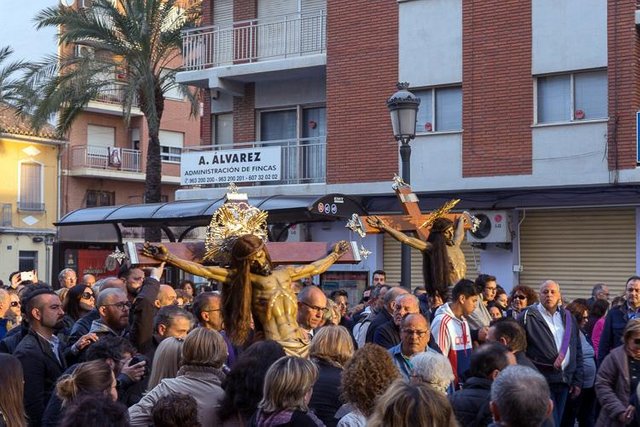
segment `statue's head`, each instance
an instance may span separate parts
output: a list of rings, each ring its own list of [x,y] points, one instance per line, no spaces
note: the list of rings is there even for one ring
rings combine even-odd
[[[250,262],[250,272],[266,276],[270,274],[272,269],[271,261],[263,240],[255,235],[248,234],[239,237],[236,241],[231,252],[232,260],[232,266],[236,268],[245,262]]]
[[[452,221],[447,218],[442,217],[436,219],[433,223],[429,233],[435,233],[441,235],[444,239],[447,245],[454,245],[454,225]]]

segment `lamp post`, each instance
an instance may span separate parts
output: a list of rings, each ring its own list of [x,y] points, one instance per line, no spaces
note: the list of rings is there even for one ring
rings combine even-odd
[[[387,101],[387,106],[390,112],[392,126],[395,139],[400,142],[400,146],[399,150],[401,159],[401,176],[403,181],[410,185],[410,160],[411,152],[410,141],[415,138],[416,130],[416,122],[420,99],[408,91],[409,83],[403,82],[398,82],[397,87],[398,91],[391,96]],[[410,290],[411,284],[411,248],[404,243],[401,247],[401,286],[405,287]]]

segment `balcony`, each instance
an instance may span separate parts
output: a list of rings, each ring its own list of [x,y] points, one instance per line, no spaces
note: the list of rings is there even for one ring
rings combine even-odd
[[[71,167],[69,173],[70,176],[102,178],[121,180],[131,180],[144,181],[141,158],[141,152],[137,150],[121,148],[94,146],[84,146],[71,146]]]
[[[244,186],[268,186],[325,183],[326,179],[326,137],[321,137],[252,142],[210,146],[187,147],[183,148],[183,159],[187,153],[212,153],[224,151],[231,154],[234,150],[241,150],[254,148],[261,149],[277,146],[280,150],[279,168],[280,174],[280,180],[264,180],[242,179],[219,176],[215,177],[217,183],[199,186],[216,188],[227,187],[230,182],[240,183]]]
[[[178,73],[177,82],[203,87],[221,90],[239,96],[243,95],[239,83],[258,81],[277,71],[282,79],[313,73],[323,73],[326,65],[326,14],[324,10],[307,14],[299,14],[236,22],[226,27],[212,26],[198,28],[183,32],[183,72]]]
[[[109,85],[101,89],[99,94],[91,101],[87,105],[84,109],[90,112],[102,113],[121,116],[123,115],[123,110],[122,105],[125,98],[122,84],[114,83],[116,84]],[[133,117],[142,116],[142,112],[139,108],[137,100],[132,107],[131,114]]]

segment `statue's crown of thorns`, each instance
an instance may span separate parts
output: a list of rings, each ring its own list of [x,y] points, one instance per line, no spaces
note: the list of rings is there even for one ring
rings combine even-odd
[[[247,234],[251,234],[260,238],[266,243],[268,238],[267,221],[268,213],[250,205],[246,194],[237,192],[237,186],[231,184],[226,195],[226,201],[213,215],[206,233],[204,260],[211,261],[225,265],[229,265],[233,246],[239,237]]]

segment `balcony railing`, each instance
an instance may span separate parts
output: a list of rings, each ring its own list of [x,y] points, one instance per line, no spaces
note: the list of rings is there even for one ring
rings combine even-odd
[[[18,211],[30,211],[41,212],[45,210],[45,204],[41,202],[25,201],[18,201],[17,203],[17,207]]]
[[[183,153],[198,151],[211,151],[241,149],[264,147],[281,147],[280,181],[246,182],[242,185],[256,186],[264,185],[304,184],[315,183],[324,183],[326,179],[326,137],[264,141],[260,141],[209,146],[185,147]],[[214,184],[213,187],[227,187],[229,183],[224,184]]]
[[[326,17],[325,10],[308,14],[299,14],[236,22],[227,27],[211,26],[185,31],[183,35],[183,48],[184,70],[188,71],[244,63],[323,53],[326,49]]]
[[[94,99],[95,101],[104,103],[120,105],[124,103],[125,97],[125,92],[122,84],[113,84],[105,87],[101,88],[99,93]],[[134,107],[138,107],[138,103],[136,99],[133,105]]]
[[[73,146],[71,150],[72,157],[71,162],[73,168],[105,169],[132,172],[142,172],[141,161],[141,154],[139,150],[112,147],[92,146]]]

